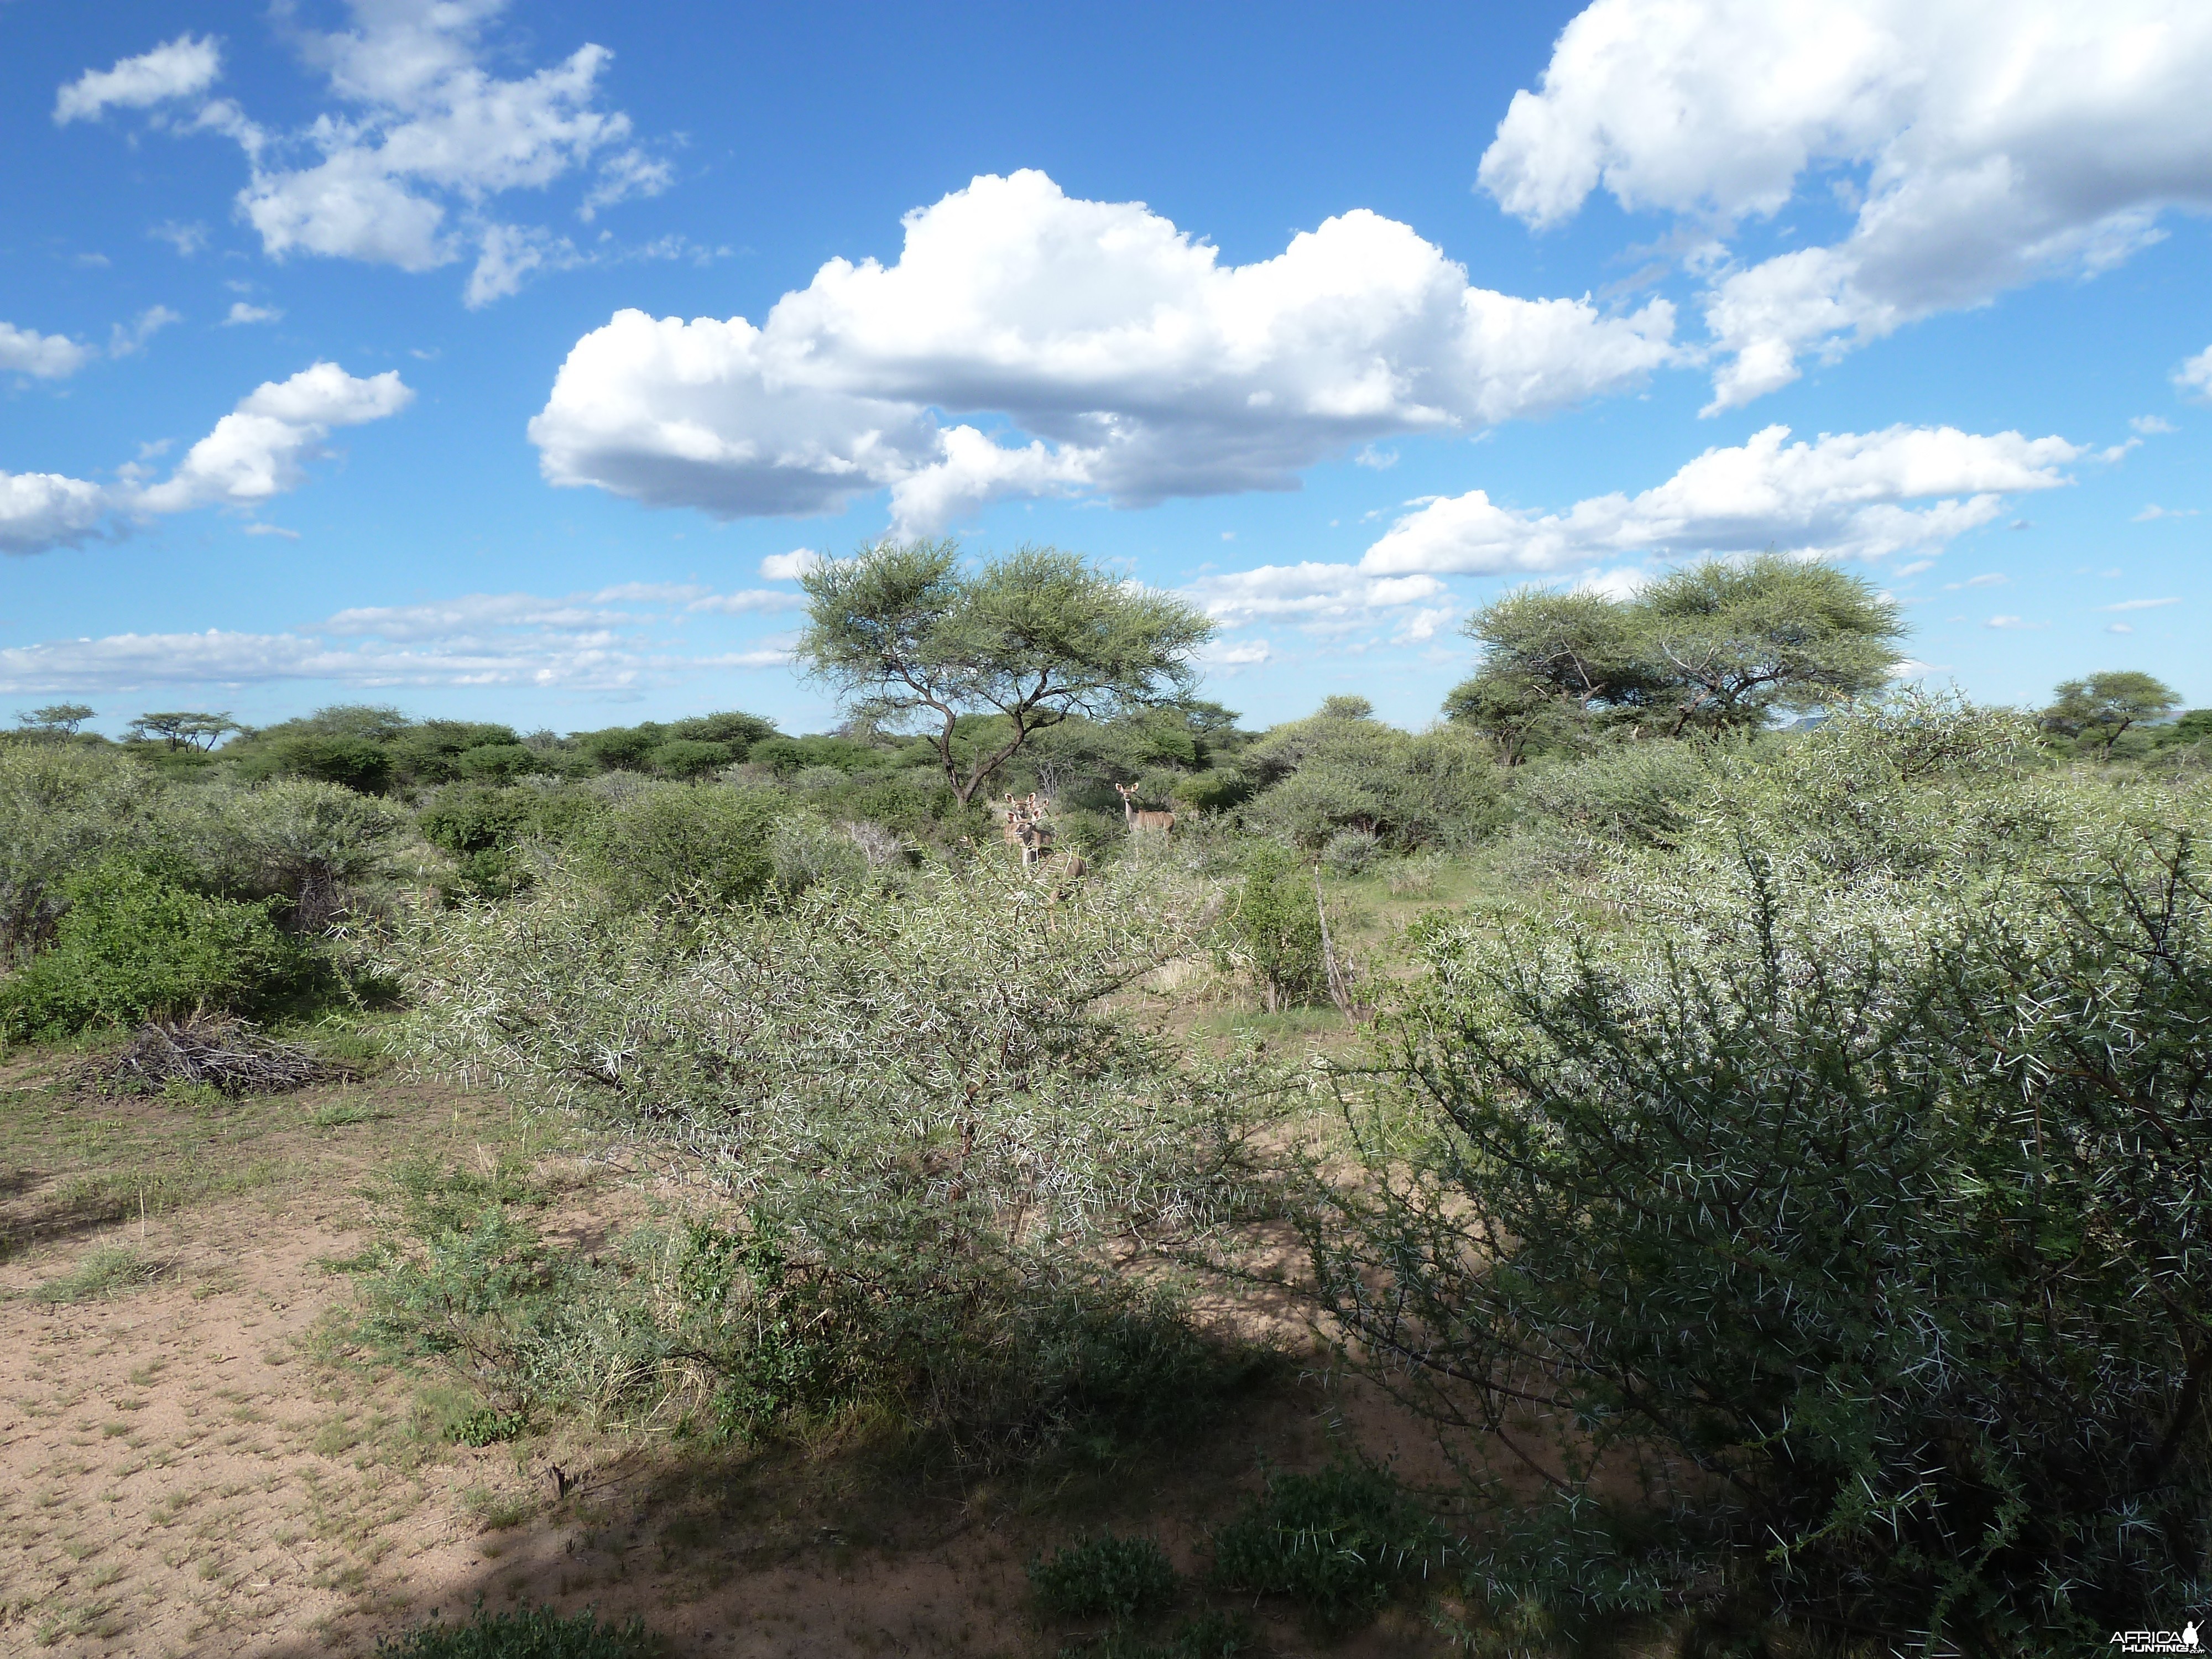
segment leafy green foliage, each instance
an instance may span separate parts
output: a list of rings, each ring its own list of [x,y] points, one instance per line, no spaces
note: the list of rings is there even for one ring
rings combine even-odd
[[[1444,1540],[1435,1524],[1384,1470],[1342,1462],[1310,1474],[1279,1474],[1269,1477],[1263,1492],[1213,1534],[1214,1581],[1229,1589],[1287,1596],[1324,1625],[1344,1628],[1371,1618],[1400,1587],[1422,1581],[1437,1569],[1444,1553]]]
[[[1832,1635],[1980,1650],[2094,1638],[2161,1596],[2201,1597],[2212,1529],[2212,1447],[2200,1378],[2212,1368],[2212,1309],[2193,1243],[2212,1222],[2212,1097],[2200,1037],[2212,1015],[2212,904],[2187,830],[2203,796],[2147,800],[2116,820],[2108,797],[2026,769],[2024,721],[1926,699],[1838,717],[1766,758],[1731,763],[1677,853],[1627,855],[1608,886],[1610,920],[1566,915],[1507,929],[1443,926],[1425,934],[1431,978],[1392,1029],[1382,1095],[1348,1110],[1366,1182],[1322,1193],[1310,1237],[1324,1304],[1407,1395],[1446,1425],[1495,1435],[1553,1474],[1571,1515],[1539,1547],[1492,1550],[1486,1600],[1559,1595],[1563,1574],[1633,1611],[1680,1605],[1741,1628],[1780,1613]],[[1586,1474],[1601,1451],[1668,1496],[1639,1531],[1607,1522]]]
[[[1178,1577],[1160,1544],[1150,1537],[1123,1537],[1105,1531],[1059,1547],[1049,1556],[1032,1560],[1026,1570],[1036,1602],[1048,1617],[1064,1620],[1109,1618],[1119,1622],[1149,1618],[1171,1604],[1178,1587]]]
[[[579,823],[573,838],[583,869],[620,909],[637,911],[694,902],[724,903],[757,898],[767,890],[775,873],[769,841],[774,826],[787,808],[785,799],[774,792],[650,784]]]
[[[1171,1289],[1140,1289],[1092,1255],[1100,1227],[1186,1241],[1245,1200],[1252,1115],[1241,1073],[1185,1069],[1162,1046],[1097,1014],[1097,1001],[1189,946],[1196,923],[1152,888],[1092,882],[1061,905],[997,862],[915,872],[908,891],[819,883],[776,906],[631,914],[560,869],[526,901],[419,915],[390,941],[392,965],[419,993],[415,1042],[447,1064],[495,1071],[528,1100],[590,1109],[690,1149],[715,1170],[724,1207],[675,1234],[635,1236],[616,1263],[551,1249],[503,1204],[415,1205],[363,1277],[372,1331],[386,1342],[453,1360],[504,1398],[642,1419],[687,1410],[695,1426],[745,1438],[865,1402],[982,1461],[1053,1447],[1086,1455],[1198,1424],[1252,1373],[1256,1358],[1202,1338]]]
[[[1335,835],[1351,830],[1376,836],[1400,848],[1472,843],[1492,831],[1504,817],[1502,788],[1493,759],[1466,732],[1450,729],[1410,735],[1343,705],[1359,701],[1339,698],[1316,715],[1275,728],[1240,756],[1239,769],[1269,786],[1241,812],[1244,822],[1298,847],[1317,849]]]
[[[1680,568],[1624,601],[1593,592],[1554,593],[1532,586],[1506,595],[1470,617],[1464,630],[1485,647],[1477,673],[1451,694],[1445,707],[1454,720],[1491,736],[1509,766],[1532,752],[1577,746],[1594,728],[1620,725],[1645,735],[1760,727],[1777,712],[1838,703],[1881,686],[1905,632],[1899,609],[1864,580],[1824,565],[1767,554],[1746,562],[1711,561]]]
[[[0,1035],[17,1040],[200,1010],[253,1012],[294,988],[308,970],[309,958],[273,924],[267,905],[233,902],[194,893],[164,875],[129,862],[109,862],[63,883],[69,908],[58,924],[53,945],[0,986]]]
[[[2103,672],[2062,683],[2056,690],[2053,703],[2040,716],[2045,728],[2095,744],[2108,760],[2117,742],[2131,727],[2166,719],[2180,705],[2180,699],[2169,687],[2148,674],[2130,671]]]
[[[488,1614],[479,1602],[468,1624],[449,1626],[435,1621],[397,1638],[380,1638],[375,1650],[380,1659],[653,1659],[666,1651],[664,1644],[635,1618],[621,1626],[601,1623],[594,1609],[564,1617],[549,1606]]]
[[[927,721],[946,779],[963,805],[1036,733],[1078,714],[1100,718],[1185,697],[1195,684],[1190,657],[1213,633],[1212,624],[1190,606],[1166,593],[1139,589],[1058,549],[1024,548],[963,574],[954,542],[883,543],[848,562],[824,561],[801,577],[809,599],[809,624],[796,653],[865,721]],[[961,718],[989,711],[1001,725],[987,740],[962,742]]]
[[[151,838],[151,809],[163,787],[131,757],[47,743],[0,747],[0,960],[22,958],[47,939],[67,905],[66,882],[111,853],[145,845]]]
[[[1326,991],[1326,966],[1315,882],[1312,870],[1278,848],[1263,844],[1250,851],[1244,860],[1243,878],[1223,920],[1231,941],[1228,954],[1232,963],[1250,971],[1258,983],[1268,1011],[1318,998]]]

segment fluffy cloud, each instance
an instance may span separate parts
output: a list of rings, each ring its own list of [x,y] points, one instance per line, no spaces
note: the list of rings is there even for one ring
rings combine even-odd
[[[333,362],[318,362],[283,382],[264,383],[189,451],[170,478],[128,495],[128,504],[136,510],[166,514],[210,504],[250,507],[304,481],[303,463],[332,428],[361,424],[392,416],[406,407],[415,396],[394,370],[364,379],[351,376]]]
[[[296,36],[339,105],[295,134],[268,131],[228,99],[207,102],[187,118],[155,118],[175,129],[218,133],[240,143],[252,171],[238,206],[271,258],[303,254],[356,259],[421,272],[476,254],[465,298],[475,307],[513,292],[533,269],[580,260],[571,243],[541,229],[502,223],[484,210],[490,198],[512,191],[542,189],[572,173],[591,176],[579,215],[587,221],[612,203],[665,190],[672,174],[635,143],[629,116],[599,107],[600,82],[612,53],[587,44],[556,65],[516,79],[502,79],[481,66],[483,28],[506,9],[506,0],[349,0],[352,28]],[[61,91],[58,120],[116,104],[152,106],[194,98],[211,84],[220,64],[215,42],[182,40],[99,76],[90,74]]]
[[[1848,236],[1743,266],[1707,239],[1699,259],[1717,262],[1705,319],[1723,353],[1711,410],[1736,405],[1793,380],[1808,350],[1827,356],[1938,311],[1982,304],[2010,288],[2057,272],[2102,270],[2154,239],[2163,210],[2212,210],[2212,11],[2190,0],[2120,0],[2088,9],[2068,0],[1846,0],[1816,7],[1776,6],[1766,0],[1596,0],[1562,32],[1539,90],[1517,93],[1480,167],[1480,182],[1506,210],[1539,226],[1561,222],[1600,187],[1627,208],[1686,215],[1724,238],[1737,220],[1779,212],[1811,174],[1856,209]]]
[[[1500,506],[1482,491],[1419,500],[1353,565],[1310,562],[1207,576],[1188,586],[1189,596],[1226,625],[1291,620],[1308,631],[1330,635],[1390,623],[1401,641],[1426,640],[1454,613],[1434,602],[1448,592],[1442,575],[1545,574],[1620,558],[1644,560],[1778,549],[1807,556],[1873,558],[1909,549],[1933,551],[1960,533],[1998,518],[2007,494],[2063,485],[2063,465],[2091,452],[2063,440],[1899,427],[1869,434],[1830,434],[1791,443],[1787,428],[1770,427],[1741,447],[1709,450],[1650,490],[1592,497],[1553,514]],[[1583,576],[1580,585],[1620,598],[1634,593],[1647,574],[1624,565]]]
[[[90,349],[61,335],[43,335],[0,321],[0,372],[15,372],[47,379],[63,378],[77,372],[94,354]]]
[[[628,310],[577,342],[531,430],[549,481],[728,515],[823,513],[886,486],[902,530],[932,530],[999,495],[1097,491],[1121,504],[1294,484],[1299,469],[1394,433],[1456,430],[1561,407],[1626,385],[1672,357],[1670,308],[1657,301],[1633,318],[1608,318],[1584,301],[1526,301],[1468,285],[1466,271],[1405,225],[1358,210],[1295,236],[1281,256],[1239,267],[1141,204],[1072,199],[1041,172],[984,177],[906,217],[904,250],[896,264],[830,260],[805,289],[784,295],[763,321],[661,319]],[[941,427],[931,411],[1002,417],[1019,430],[1010,445],[968,423]]]
[[[242,301],[233,303],[222,325],[232,326],[275,322],[282,319],[283,313],[279,308],[253,305]]]
[[[1620,493],[1584,500],[1562,514],[1545,514],[1500,507],[1480,490],[1420,504],[1367,550],[1360,568],[1375,572],[1540,573],[1622,555],[1671,556],[1756,550],[1771,546],[1809,555],[1871,558],[1909,549],[1931,549],[2000,515],[2006,493],[2052,488],[2067,481],[2058,469],[2087,451],[2060,438],[1969,434],[1954,429],[1897,427],[1868,434],[1822,434],[1815,442],[1790,442],[1787,427],[1759,431],[1744,446],[1708,450],[1659,486],[1632,497]],[[1934,498],[1926,507],[1903,504]]]
[[[2209,346],[2205,350],[2185,361],[2176,370],[2172,377],[2174,384],[2185,394],[2204,401],[2212,401],[2212,346]]]
[[[284,381],[264,383],[189,451],[169,478],[149,485],[137,465],[121,468],[118,483],[106,486],[57,474],[0,474],[0,551],[27,555],[73,545],[109,531],[117,517],[173,513],[209,505],[249,508],[304,481],[304,464],[331,428],[386,418],[406,407],[414,395],[394,370],[366,379],[355,378],[333,363],[319,362]]]
[[[1266,566],[1246,571],[1211,575],[1192,583],[1187,591],[1212,617],[1231,626],[1257,621],[1297,621],[1326,631],[1364,624],[1381,612],[1395,611],[1442,596],[1447,591],[1443,583],[1427,574],[1383,576],[1342,565],[1308,562],[1296,566]]]
[[[114,691],[156,685],[228,685],[291,680],[325,681],[361,687],[507,685],[611,690],[696,678],[706,672],[779,666],[788,661],[788,650],[775,639],[732,650],[684,650],[664,633],[667,626],[689,613],[760,608],[694,584],[632,584],[562,597],[476,593],[433,604],[345,610],[318,623],[271,635],[224,631],[119,635],[0,650],[0,693]]]
[[[106,493],[97,484],[52,473],[13,474],[0,471],[0,550],[11,554],[33,553],[57,547],[79,545],[98,532],[107,509]]]
[[[199,94],[213,83],[221,71],[221,53],[214,38],[185,34],[141,56],[122,59],[106,71],[88,70],[58,91],[52,117],[58,125],[81,119],[96,119],[110,106],[143,108]]]

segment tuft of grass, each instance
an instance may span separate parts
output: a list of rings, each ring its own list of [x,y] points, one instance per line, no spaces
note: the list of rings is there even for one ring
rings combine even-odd
[[[484,1532],[497,1531],[517,1527],[532,1514],[536,1505],[531,1498],[520,1495],[499,1492],[478,1485],[466,1489],[462,1497],[463,1507]]]
[[[487,1615],[479,1599],[471,1620],[466,1625],[448,1626],[434,1621],[398,1638],[380,1638],[374,1652],[382,1659],[650,1659],[666,1651],[663,1644],[635,1617],[623,1626],[600,1623],[595,1608],[564,1617],[548,1606]]]
[[[1039,1607],[1048,1615],[1059,1619],[1110,1618],[1118,1622],[1145,1618],[1161,1611],[1175,1598],[1178,1577],[1158,1542],[1148,1537],[1121,1538],[1103,1533],[1060,1547],[1049,1557],[1032,1561],[1027,1571]]]
[[[339,1101],[323,1106],[309,1115],[308,1122],[318,1128],[331,1128],[386,1120],[394,1115],[392,1112],[370,1103],[352,1101]]]
[[[1341,1630],[1371,1619],[1398,1589],[1425,1577],[1442,1562],[1446,1542],[1438,1526],[1386,1471],[1346,1462],[1312,1474],[1270,1476],[1266,1489],[1213,1535],[1215,1582],[1225,1589],[1285,1595],[1325,1626]]]
[[[165,1265],[150,1260],[133,1248],[110,1245],[88,1251],[68,1273],[40,1283],[31,1293],[34,1300],[49,1304],[66,1304],[117,1296],[160,1279]]]

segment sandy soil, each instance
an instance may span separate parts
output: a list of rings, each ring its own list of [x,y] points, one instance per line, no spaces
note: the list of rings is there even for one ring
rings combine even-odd
[[[399,1088],[311,1091],[251,1120],[156,1102],[124,1107],[32,1097],[19,1073],[0,1113],[18,1113],[0,1176],[0,1235],[17,1249],[0,1267],[0,1651],[64,1655],[276,1656],[360,1653],[427,1616],[538,1601],[644,1617],[678,1655],[1051,1655],[1071,1632],[1041,1627],[1028,1602],[1024,1565],[1042,1549],[1097,1524],[1155,1531],[1186,1571],[1203,1567],[1203,1530],[1258,1484],[1260,1468],[1313,1466],[1347,1434],[1419,1475],[1434,1466],[1425,1437],[1376,1402],[1310,1376],[1277,1385],[1200,1444],[1158,1465],[1132,1464],[1044,1486],[931,1478],[860,1444],[822,1444],[725,1461],[678,1458],[665,1443],[586,1439],[572,1430],[476,1451],[444,1444],[424,1429],[424,1378],[351,1367],[333,1357],[324,1320],[349,1291],[329,1266],[362,1247],[362,1179],[398,1150],[429,1137],[454,1151],[514,1128],[502,1107]],[[1397,1613],[1351,1641],[1328,1644],[1261,1608],[1264,1652],[1383,1656],[1430,1651],[1426,1626]],[[116,1244],[158,1268],[155,1281],[58,1306],[31,1293]],[[198,1182],[166,1212],[125,1218],[135,1158],[157,1188],[191,1142]],[[588,1206],[623,1201],[613,1188],[574,1195]],[[268,1178],[223,1187],[249,1163]]]

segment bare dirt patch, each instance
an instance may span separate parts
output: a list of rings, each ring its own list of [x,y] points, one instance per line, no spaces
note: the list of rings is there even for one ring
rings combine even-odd
[[[374,1081],[234,1103],[185,1096],[106,1100],[66,1088],[61,1064],[13,1067],[0,1103],[0,1650],[65,1655],[246,1656],[368,1653],[378,1638],[430,1618],[536,1602],[645,1619],[678,1655],[1052,1655],[1073,1632],[1038,1623],[1024,1567],[1042,1551],[1097,1526],[1153,1533],[1186,1573],[1203,1572],[1206,1529],[1260,1485],[1262,1468],[1315,1466],[1352,1437],[1421,1479],[1431,1455],[1420,1431],[1360,1391],[1291,1368],[1198,1442],[1163,1456],[985,1480],[847,1423],[817,1443],[744,1453],[556,1424],[513,1443],[470,1449],[439,1434],[440,1378],[346,1362],[328,1340],[331,1311],[350,1303],[349,1280],[329,1268],[367,1242],[363,1182],[408,1152],[483,1162],[525,1152],[564,1190],[547,1223],[584,1238],[637,1214],[651,1182],[491,1100]],[[1418,1614],[1397,1613],[1350,1641],[1329,1642],[1257,1607],[1264,1653],[1419,1654],[1432,1640]],[[86,1266],[100,1252],[137,1268],[104,1279]]]

